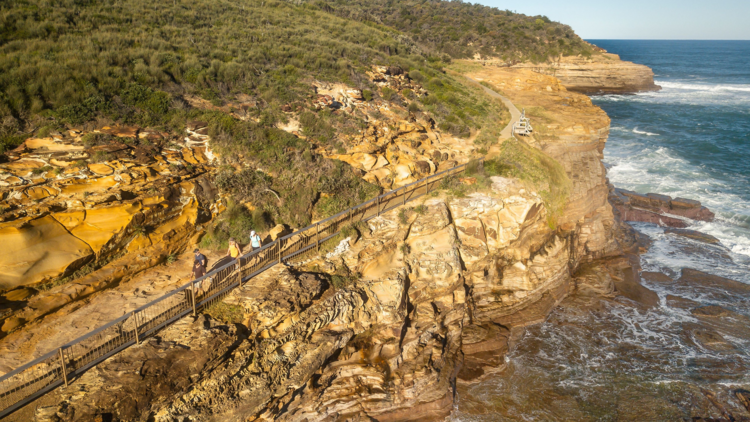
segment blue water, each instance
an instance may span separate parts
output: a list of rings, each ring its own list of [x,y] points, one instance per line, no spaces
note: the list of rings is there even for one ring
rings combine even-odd
[[[659,305],[649,309],[639,308],[621,296],[611,300],[569,296],[544,323],[529,327],[506,358],[507,369],[472,386],[457,386],[458,404],[450,419],[455,422],[524,421],[675,421],[704,417],[722,418],[721,413],[707,401],[700,389],[711,391],[738,418],[750,416],[734,396],[735,388],[750,390],[750,332],[726,325],[738,318],[736,327],[746,327],[750,316],[746,296],[722,294],[721,288],[708,294],[693,287],[644,281],[644,285],[659,294]],[[620,55],[622,59],[651,66],[663,91],[628,95],[593,96],[593,102],[605,110],[612,120],[611,132],[603,154],[609,179],[615,186],[643,193],[655,192],[700,200],[718,215],[713,223],[689,221],[691,227],[721,239],[721,245],[708,245],[669,234],[656,225],[636,223],[632,226],[652,239],[651,249],[640,257],[644,270],[659,271],[677,278],[682,268],[693,268],[750,284],[750,64],[750,42],[686,41],[591,41],[596,45]],[[720,323],[697,319],[689,310],[669,305],[670,295],[731,309],[742,315]],[[731,346],[731,350],[717,351],[696,341],[694,326],[699,323],[708,333],[715,329]]]
[[[663,91],[633,95],[614,95],[594,97],[594,103],[604,109],[612,120],[611,133],[604,152],[610,180],[614,185],[642,193],[653,192],[698,199],[718,215],[714,223],[693,222],[692,228],[717,236],[732,259],[729,264],[716,269],[704,262],[691,262],[698,258],[671,254],[673,239],[651,231],[657,241],[656,250],[644,259],[654,265],[661,264],[676,270],[686,265],[750,283],[750,41],[652,41],[590,40],[595,44],[628,61],[647,65],[654,70],[656,84],[663,86]]]

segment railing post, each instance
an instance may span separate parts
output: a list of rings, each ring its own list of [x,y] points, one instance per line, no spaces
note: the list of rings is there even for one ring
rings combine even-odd
[[[194,280],[192,280],[191,283],[191,295],[192,301],[191,299],[192,304],[193,316],[195,317],[197,316],[196,303],[195,284]]]
[[[316,223],[316,248],[319,253],[320,248],[319,229],[319,223]]]
[[[429,175],[428,178],[425,179],[426,187],[426,195],[430,194],[429,193]]]
[[[403,199],[402,205],[405,205],[406,201],[406,196],[407,192],[406,188],[404,188]]]
[[[68,385],[67,371],[62,348],[59,348],[59,356],[61,364],[63,378],[66,388]]]
[[[140,344],[139,332],[138,331],[139,327],[138,320],[138,315],[134,310],[132,313],[132,317],[134,318],[134,322],[135,330],[134,328],[136,340],[137,345],[138,344]]]
[[[380,195],[378,195],[377,200],[377,216],[381,215],[380,214]]]
[[[281,241],[280,238],[277,242],[278,248],[278,263],[281,264],[282,262],[282,252],[281,245]]]

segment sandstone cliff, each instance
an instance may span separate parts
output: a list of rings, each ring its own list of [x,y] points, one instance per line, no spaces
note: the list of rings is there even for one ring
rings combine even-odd
[[[630,261],[605,259],[633,246],[633,236],[617,223],[607,199],[608,189],[601,158],[610,120],[583,95],[568,92],[557,79],[526,70],[485,68],[470,73],[474,79],[481,80],[527,109],[540,133],[525,141],[553,157],[563,166],[571,183],[563,212],[552,220],[544,186],[535,187],[515,179],[493,177],[488,188],[461,198],[444,191],[424,199],[423,206],[393,211],[371,220],[332,252],[312,260],[274,268],[223,300],[239,316],[231,325],[200,316],[194,323],[191,317],[161,333],[159,337],[132,348],[83,375],[70,387],[59,389],[23,415],[41,420],[85,420],[106,415],[115,419],[192,420],[437,420],[451,412],[456,382],[472,382],[504,367],[504,356],[527,325],[543,321],[549,311],[573,289],[588,289],[613,294],[612,280],[625,280]],[[639,294],[637,287],[622,288]]]
[[[654,81],[653,71],[647,66],[621,60],[618,55],[607,53],[597,53],[588,58],[580,56],[571,56],[561,57],[555,61],[538,65],[530,63],[515,64],[513,68],[530,69],[536,72],[556,77],[570,91],[593,94],[619,93],[633,93],[647,91],[655,91],[661,89]]]

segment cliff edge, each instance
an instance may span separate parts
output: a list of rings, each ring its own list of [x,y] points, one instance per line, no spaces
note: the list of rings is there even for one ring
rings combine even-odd
[[[539,64],[525,63],[514,65],[513,68],[524,69],[530,69],[538,73],[556,77],[570,91],[588,94],[618,94],[657,91],[662,88],[654,83],[654,72],[647,66],[621,60],[618,55],[607,53],[598,53],[589,57],[577,56],[560,57],[556,60],[548,63]]]

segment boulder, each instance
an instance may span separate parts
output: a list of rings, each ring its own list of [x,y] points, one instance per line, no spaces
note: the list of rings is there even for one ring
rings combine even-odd
[[[3,254],[0,254],[0,288],[7,289],[38,282],[61,276],[69,270],[76,268],[89,259],[93,253],[92,249],[84,242],[72,235],[51,215],[33,220],[4,224],[0,224],[0,241],[3,245]]]
[[[272,228],[269,232],[269,237],[270,235],[272,241],[274,241],[282,237],[292,233],[291,229],[290,229],[286,226],[282,224],[280,224]]]

